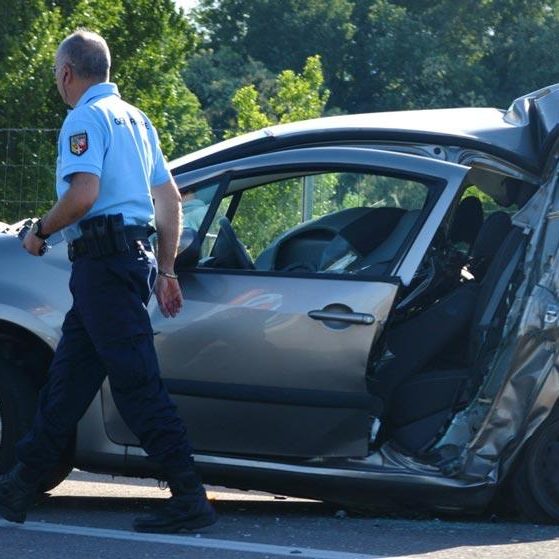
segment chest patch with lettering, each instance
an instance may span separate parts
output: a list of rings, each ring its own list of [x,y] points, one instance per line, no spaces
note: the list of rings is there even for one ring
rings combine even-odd
[[[77,134],[70,136],[70,150],[73,155],[79,156],[86,152],[88,148],[88,141],[87,132],[82,132],[84,133]]]

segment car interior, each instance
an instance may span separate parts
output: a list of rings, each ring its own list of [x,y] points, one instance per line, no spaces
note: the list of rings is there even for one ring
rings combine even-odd
[[[370,357],[366,383],[374,402],[371,415],[381,420],[382,427],[375,445],[389,441],[404,451],[416,454],[426,453],[444,431],[453,416],[471,402],[480,386],[499,341],[508,309],[521,279],[519,268],[528,237],[512,223],[511,216],[526,204],[537,189],[533,184],[490,172],[472,170],[465,192],[440,227],[411,285],[403,286],[389,322]],[[259,249],[250,246],[250,235],[237,235],[236,229],[243,231],[243,223],[237,212],[241,196],[247,196],[246,181],[223,200],[213,223],[206,223],[208,246],[202,247],[198,267],[281,273],[365,275],[386,278],[423,222],[432,200],[427,187],[423,196],[408,203],[356,204],[302,220],[281,231]],[[290,181],[294,178],[283,174],[273,180]],[[261,184],[263,179],[252,178],[250,186]]]
[[[433,196],[430,186],[399,177],[379,176],[364,173],[363,172],[286,173],[238,179],[233,181],[215,217],[201,233],[207,235],[196,265],[206,268],[254,270],[265,272],[365,274],[383,276],[389,272],[390,264],[403,250],[412,230],[422,223],[420,217],[428,212]],[[280,202],[287,205],[275,228],[270,226],[266,236],[250,229],[259,226],[259,209],[266,204],[272,206]],[[314,206],[305,216],[299,198],[304,198],[305,193],[297,186],[313,178],[314,194]],[[390,200],[400,186],[406,193],[402,199]],[[383,192],[374,196],[366,196],[367,187],[371,190],[380,188]],[[262,221],[266,222],[275,216],[261,214]],[[272,192],[272,196],[257,195],[267,189]],[[285,191],[289,193],[284,201],[280,198]],[[253,201],[245,203],[252,195]],[[190,221],[185,213],[185,222]]]
[[[447,240],[453,254],[449,261],[458,262],[459,274],[430,300],[419,304],[419,308],[398,308],[384,332],[382,347],[373,358],[368,377],[368,386],[376,401],[375,415],[384,419],[381,441],[389,440],[403,449],[417,454],[427,451],[444,431],[453,416],[471,402],[480,386],[500,340],[506,316],[522,277],[520,264],[528,239],[521,229],[512,224],[511,214],[524,206],[537,189],[535,185],[513,179],[503,180],[503,191],[495,202],[501,208],[486,212],[478,197],[464,196],[450,217]]]

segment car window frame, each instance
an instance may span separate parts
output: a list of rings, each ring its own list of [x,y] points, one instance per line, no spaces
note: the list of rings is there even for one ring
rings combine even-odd
[[[317,273],[307,273],[274,271],[200,268],[192,268],[197,272],[242,275],[270,275],[290,277],[336,278],[354,281],[372,281],[380,279],[392,282],[396,281],[406,286],[410,284],[437,230],[461,189],[470,167],[420,156],[365,147],[308,147],[268,153],[219,164],[205,169],[197,169],[177,176],[177,181],[186,182],[192,187],[220,179],[220,186],[216,192],[200,229],[206,233],[222,200],[226,196],[230,180],[257,175],[267,175],[280,172],[286,167],[303,172],[310,172],[314,169],[324,171],[335,167],[338,171],[357,171],[411,179],[440,189],[437,197],[429,203],[429,198],[412,230],[417,235],[411,243],[409,234],[408,243],[399,250],[387,275],[377,276],[360,276],[355,274]],[[230,194],[234,196],[245,189]],[[200,234],[200,243],[204,237]]]

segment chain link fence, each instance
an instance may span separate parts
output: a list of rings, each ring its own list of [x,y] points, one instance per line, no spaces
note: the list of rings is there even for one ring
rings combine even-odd
[[[57,145],[59,129],[31,128],[0,128],[0,222],[9,224],[30,217],[34,217],[45,213],[53,204],[56,199],[55,180]],[[223,131],[213,130],[214,135]]]
[[[55,163],[58,129],[0,129],[0,221],[10,223],[43,213],[52,206],[55,199]]]

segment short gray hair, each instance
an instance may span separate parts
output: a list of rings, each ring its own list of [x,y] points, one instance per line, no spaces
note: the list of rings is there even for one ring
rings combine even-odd
[[[98,79],[104,81],[108,81],[111,62],[111,58],[109,49],[105,40],[98,34],[85,29],[79,29],[61,41],[58,51],[63,60],[71,65],[78,76],[82,78],[91,79]]]

